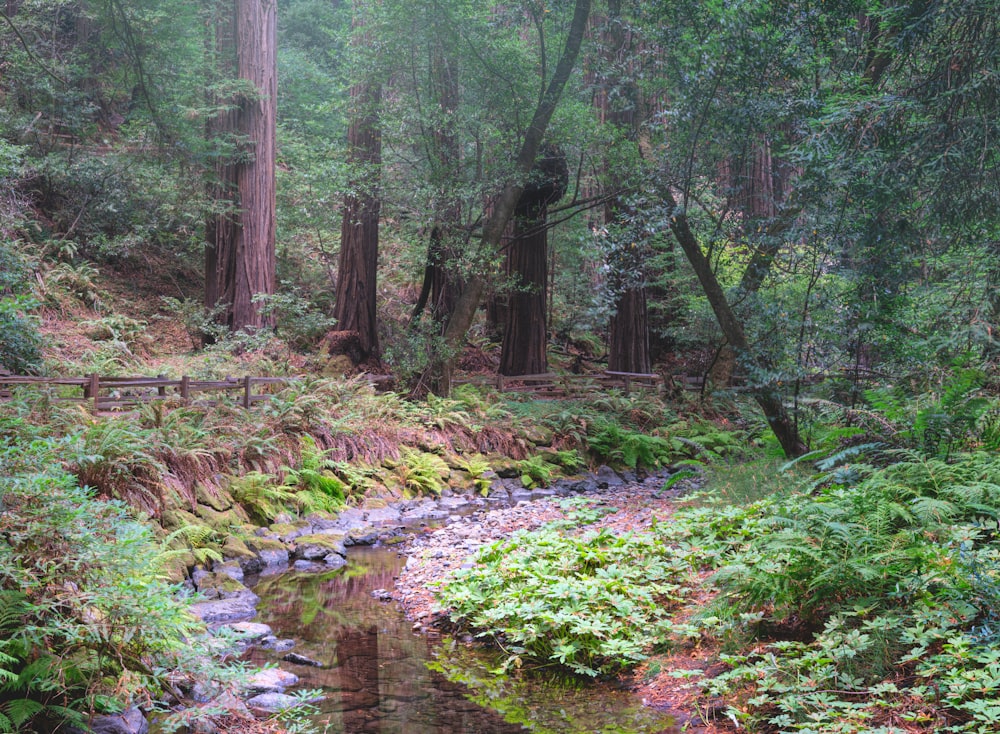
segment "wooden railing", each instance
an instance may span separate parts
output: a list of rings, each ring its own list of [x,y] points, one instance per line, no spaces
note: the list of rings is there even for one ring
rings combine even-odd
[[[255,392],[255,388],[263,385],[284,384],[299,379],[292,377],[258,377],[226,378],[222,380],[201,380],[185,376],[178,379],[170,379],[163,375],[155,377],[110,377],[93,374],[82,378],[56,378],[25,376],[0,375],[0,399],[10,397],[10,388],[21,385],[61,387],[69,386],[79,388],[80,394],[57,398],[63,400],[90,403],[95,412],[117,409],[169,398],[178,398],[186,402],[196,399],[199,393],[219,392],[235,394],[243,407],[249,409],[257,402],[270,398],[269,394]]]
[[[528,375],[506,376],[499,374],[492,376],[475,376],[455,379],[455,384],[489,384],[501,392],[526,392],[541,397],[560,397],[598,392],[605,392],[611,389],[620,389],[627,395],[635,388],[658,390],[663,383],[663,377],[657,374],[606,371],[599,373],[577,374],[567,374],[545,373]]]

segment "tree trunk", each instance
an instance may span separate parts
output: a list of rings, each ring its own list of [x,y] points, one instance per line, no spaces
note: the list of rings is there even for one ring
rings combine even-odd
[[[548,266],[547,230],[545,226],[545,204],[524,209],[520,206],[515,221],[515,235],[509,246],[507,257],[508,275],[514,279],[514,291],[508,294],[499,370],[504,376],[547,373],[547,300]]]
[[[214,43],[220,79],[237,77],[251,83],[257,93],[241,95],[237,100],[218,100],[218,106],[230,108],[220,111],[209,123],[208,132],[210,139],[224,145],[233,144],[238,135],[243,141],[237,153],[217,158],[216,178],[210,189],[219,213],[212,216],[206,226],[206,306],[212,308],[225,303],[225,312],[221,318],[233,331],[263,328],[272,325],[272,318],[264,316],[254,296],[274,294],[276,282],[275,233],[276,99],[276,0],[237,0],[216,5],[216,34]]]
[[[720,283],[689,226],[686,215],[682,213],[669,189],[663,189],[662,194],[672,213],[670,227],[690,263],[715,314],[721,330],[739,358],[752,361],[758,366],[766,369],[768,365],[762,357],[755,356],[750,348],[742,326],[731,306]],[[767,421],[787,456],[793,458],[804,454],[808,449],[799,435],[796,423],[787,412],[778,392],[770,385],[754,387],[754,398],[762,410]]]
[[[609,343],[608,370],[638,373],[649,373],[652,368],[650,360],[648,318],[645,288],[628,288],[618,300],[614,314],[611,318],[609,332]]]
[[[344,202],[338,263],[338,282],[334,312],[338,330],[357,332],[360,344],[362,361],[380,358],[377,328],[377,271],[379,238],[381,155],[381,136],[378,120],[378,110],[381,100],[381,88],[373,79],[364,79],[350,89],[352,115],[348,126],[347,159],[354,173]],[[368,42],[369,35],[363,31],[364,22],[356,6],[354,22],[355,32],[352,45],[359,48]]]
[[[514,174],[506,183],[484,228],[481,240],[482,246],[489,251],[495,251],[500,242],[505,228],[512,215],[533,167],[546,130],[574,66],[579,52],[593,0],[576,0],[573,18],[564,49],[551,79],[535,110],[532,120],[527,129],[516,162]],[[446,342],[453,355],[457,354],[473,321],[487,285],[483,275],[475,275],[470,279],[458,301],[445,333]],[[456,356],[445,357],[440,366],[441,377],[439,384],[442,392],[447,393],[450,389],[450,377]]]

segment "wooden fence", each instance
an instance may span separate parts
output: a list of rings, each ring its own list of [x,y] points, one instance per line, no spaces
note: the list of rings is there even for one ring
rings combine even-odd
[[[591,393],[606,392],[612,389],[620,389],[627,395],[636,389],[649,389],[658,390],[663,383],[662,375],[654,374],[605,371],[600,373],[576,374],[567,374],[545,373],[529,375],[507,376],[498,374],[494,376],[471,376],[454,380],[455,384],[470,384],[491,385],[501,392],[520,392],[531,393],[538,397],[564,397]]]
[[[257,402],[268,399],[270,395],[254,391],[261,386],[286,383],[299,379],[292,377],[257,377],[227,378],[223,380],[200,380],[186,376],[176,379],[170,379],[163,375],[155,377],[109,377],[93,374],[85,377],[75,378],[56,378],[25,376],[0,375],[0,399],[11,397],[10,388],[22,385],[29,385],[41,387],[66,387],[77,388],[81,392],[57,399],[91,404],[95,412],[118,409],[173,397],[186,401],[195,400],[199,394],[214,392],[228,393],[236,396],[243,407],[248,409]]]

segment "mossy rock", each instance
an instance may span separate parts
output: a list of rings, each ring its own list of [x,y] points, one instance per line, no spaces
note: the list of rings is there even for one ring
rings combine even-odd
[[[550,430],[544,427],[535,425],[522,426],[521,434],[524,438],[536,447],[546,447],[551,445],[555,434]]]
[[[163,527],[169,530],[173,530],[184,527],[205,525],[202,519],[186,510],[174,507],[176,508],[166,508],[161,515],[160,521]]]
[[[243,508],[237,505],[223,512],[218,511],[207,505],[199,504],[196,509],[196,515],[202,519],[206,525],[207,524],[213,528],[227,530],[237,527],[242,527],[244,523],[249,522],[249,517]]]
[[[244,540],[234,535],[228,535],[225,540],[222,547],[222,553],[225,558],[242,559],[256,558],[256,554],[250,549]]]
[[[273,538],[256,536],[246,540],[245,544],[248,549],[259,553],[265,551],[277,551],[286,550],[287,546],[280,541]]]
[[[225,512],[231,509],[235,503],[230,493],[226,490],[208,486],[199,482],[194,489],[196,499],[199,504],[206,505],[219,512]]]
[[[486,457],[494,472],[501,478],[516,478],[521,475],[521,471],[516,460],[497,454],[491,454]]]

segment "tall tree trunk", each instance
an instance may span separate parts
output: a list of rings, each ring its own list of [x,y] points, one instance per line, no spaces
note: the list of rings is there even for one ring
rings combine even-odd
[[[645,287],[628,288],[618,300],[615,313],[611,318],[609,332],[609,355],[608,370],[641,373],[647,373],[651,371],[649,343],[648,314]]]
[[[349,193],[344,202],[338,263],[338,282],[334,312],[340,330],[357,332],[363,361],[372,358],[378,359],[380,354],[377,329],[377,271],[379,238],[381,155],[381,135],[378,120],[378,110],[381,100],[381,88],[373,79],[364,79],[350,89],[352,113],[348,129],[347,158],[353,172]],[[356,5],[354,18],[355,30],[352,45],[363,46],[369,37],[363,30],[364,22],[360,10]]]
[[[212,217],[206,228],[206,305],[210,308],[225,303],[224,322],[234,331],[263,328],[271,325],[273,320],[263,314],[254,296],[274,294],[276,285],[275,240],[276,184],[276,0],[237,0],[217,4],[215,47],[221,79],[235,77],[251,83],[256,93],[242,94],[236,101],[220,100],[220,104],[233,103],[232,108],[221,112],[209,124],[210,138],[230,144],[239,136],[241,149],[232,156],[219,158],[212,190],[218,213]]]
[[[547,371],[548,230],[546,223],[548,206],[562,198],[568,188],[569,174],[565,156],[557,146],[545,145],[533,170],[531,180],[524,188],[513,217],[514,235],[507,248],[507,274],[513,281],[513,290],[507,297],[499,373],[507,375],[539,374]]]
[[[514,281],[514,291],[508,294],[499,370],[502,375],[540,374],[548,371],[546,348],[547,340],[547,305],[548,263],[547,230],[545,226],[544,204],[527,207],[519,206],[514,219],[514,235],[507,252],[507,271]]]
[[[612,257],[611,269],[618,268],[620,272],[612,274],[612,283],[618,293],[615,303],[615,310],[609,322],[608,341],[608,369],[616,371],[639,373],[651,372],[649,326],[643,257],[633,257],[631,252],[624,251]],[[631,40],[626,32],[620,0],[608,0],[608,12],[601,34],[603,59],[609,70],[605,83],[608,88],[617,87],[618,95],[603,94],[595,99],[606,121],[615,128],[628,141],[637,142],[637,129],[636,125],[639,91],[617,68],[623,58],[631,58]],[[626,203],[618,197],[605,206],[605,223],[613,232],[623,224],[628,213]],[[607,187],[613,190],[620,189],[621,182],[606,160],[605,167],[608,177]],[[642,241],[617,244],[619,248],[644,249]],[[639,240],[642,235],[636,231],[631,239]]]
[[[533,167],[546,130],[577,59],[593,0],[576,0],[573,18],[564,48],[552,78],[540,99],[524,137],[517,159],[513,176],[506,183],[483,230],[481,244],[487,251],[496,251],[505,229],[513,213]],[[481,275],[474,275],[464,289],[445,332],[445,337],[450,353],[457,354],[472,324],[486,288],[485,278]],[[450,378],[455,356],[445,358],[440,366],[441,378],[439,384],[442,392],[447,393],[450,389]]]
[[[746,337],[742,324],[731,307],[723,289],[689,225],[686,216],[678,206],[672,192],[667,188],[661,192],[672,213],[670,228],[692,266],[724,335],[739,358],[752,361],[764,369],[768,366],[764,358],[753,354]],[[793,458],[804,454],[808,449],[799,435],[796,423],[786,410],[778,392],[771,385],[763,385],[754,388],[753,394],[767,421],[787,456]]]

